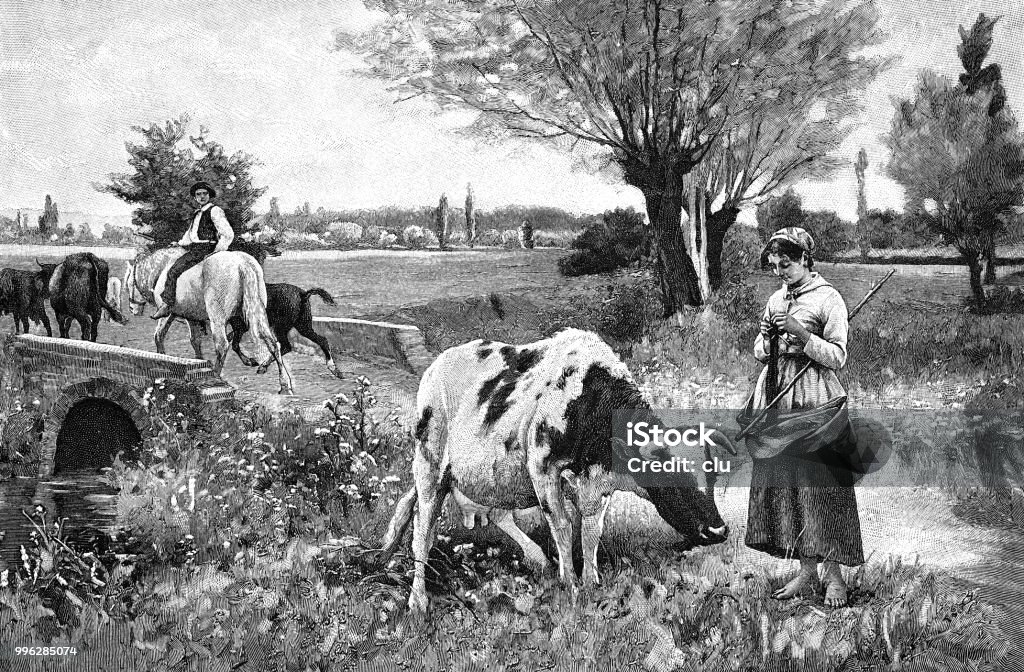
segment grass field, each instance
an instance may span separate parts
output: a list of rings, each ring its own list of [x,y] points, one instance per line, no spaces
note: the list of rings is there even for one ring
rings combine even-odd
[[[80,580],[68,582],[80,605],[67,620],[38,580],[0,596],[21,618],[0,607],[0,636],[9,642],[72,641],[89,653],[74,662],[116,669],[228,669],[257,659],[296,669],[463,669],[832,670],[859,664],[889,670],[916,660],[925,669],[1011,670],[1006,653],[1023,634],[1013,611],[1024,605],[1024,576],[1012,560],[1024,547],[1020,534],[989,519],[968,523],[951,492],[910,488],[868,488],[858,493],[868,564],[850,572],[852,607],[828,612],[817,597],[779,604],[766,596],[789,578],[793,564],[768,559],[742,546],[746,493],[739,487],[722,494],[721,506],[734,531],[729,543],[688,551],[637,501],[617,496],[600,556],[605,585],[579,595],[527,571],[499,533],[446,527],[431,561],[435,614],[425,625],[403,613],[411,561],[401,556],[392,567],[369,572],[359,550],[377,543],[397,496],[408,483],[409,436],[379,427],[359,431],[360,397],[351,379],[340,388],[350,396],[327,419],[273,418],[254,408],[220,420],[218,426],[185,432],[173,422],[149,443],[150,466],[120,465],[111,477],[119,490],[119,517],[137,535],[128,564],[111,561],[103,589]],[[851,340],[850,377],[866,379],[853,399],[910,407],[912,390],[924,404],[956,410],[966,402],[947,389],[962,384],[977,392],[994,379],[1018,377],[1024,321],[1019,316],[974,318],[958,309],[968,290],[963,269],[913,267],[901,270],[858,319]],[[389,313],[433,299],[496,294],[556,310],[575,294],[596,294],[624,278],[563,279],[554,274],[556,252],[354,254],[319,260],[276,259],[267,263],[267,280],[322,285],[340,297],[344,316]],[[750,325],[705,311],[659,327],[627,360],[656,404],[733,406],[750,384]],[[431,313],[405,311],[439,323],[449,318],[447,338],[457,342],[498,327],[522,334],[545,326],[517,312],[459,325],[459,313],[442,303]],[[853,305],[885,268],[822,264],[818,268]],[[104,324],[100,340],[147,347],[152,323],[143,317],[126,328]],[[74,576],[75,559],[61,550],[43,579]],[[751,282],[758,303],[778,286],[770,276],[755,276]],[[193,505],[188,500],[190,478],[199,483]],[[413,393],[416,381],[407,377],[397,384]],[[191,352],[183,333],[172,347]]]

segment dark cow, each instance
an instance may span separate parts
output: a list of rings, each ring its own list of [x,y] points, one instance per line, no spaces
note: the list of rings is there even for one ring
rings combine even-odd
[[[0,314],[9,312],[14,315],[15,333],[20,331],[29,332],[28,320],[30,319],[37,324],[42,323],[48,336],[52,336],[52,329],[45,308],[44,300],[48,297],[50,279],[57,265],[40,263],[36,260],[41,270],[33,271],[7,268],[0,270]]]
[[[415,571],[409,607],[420,612],[426,609],[425,568],[444,498],[451,492],[466,518],[488,518],[521,545],[528,563],[547,567],[543,551],[516,526],[511,510],[541,506],[558,549],[560,578],[568,584],[575,583],[572,554],[575,534],[581,535],[584,583],[598,582],[597,547],[612,492],[631,491],[651,502],[669,524],[695,542],[707,544],[723,542],[729,533],[714,501],[714,475],[698,470],[680,475],[671,487],[641,487],[631,474],[613,470],[613,410],[627,410],[635,423],[642,420],[661,424],[640,393],[626,366],[595,333],[569,329],[536,343],[518,346],[479,340],[445,350],[425,372],[417,396],[417,446],[413,462],[414,485],[399,501],[377,560],[383,564],[397,548],[415,512],[413,535]],[[736,453],[728,438],[714,430],[713,443]],[[570,516],[566,503],[567,491],[579,512]],[[706,448],[693,448],[693,458],[707,458]]]
[[[50,280],[50,302],[56,316],[60,337],[68,339],[72,320],[77,321],[81,329],[81,339],[96,342],[102,310],[106,311],[112,319],[122,324],[128,322],[121,312],[107,301],[109,270],[107,262],[90,253],[78,253],[67,256],[56,268]]]
[[[323,288],[313,288],[305,291],[294,285],[283,283],[267,284],[267,317],[281,347],[281,356],[285,355],[293,350],[288,336],[293,328],[301,335],[317,344],[324,354],[327,367],[335,376],[342,377],[333,359],[329,345],[325,338],[314,331],[310,297],[316,295],[329,305],[336,305],[332,296]],[[246,322],[239,314],[228,320],[232,330],[231,341],[233,349],[244,362],[245,358],[240,349],[240,339],[248,329]]]

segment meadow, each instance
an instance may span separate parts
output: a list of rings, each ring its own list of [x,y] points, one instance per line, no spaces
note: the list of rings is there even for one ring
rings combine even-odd
[[[121,537],[85,545],[35,511],[39,543],[0,582],[0,642],[76,647],[75,658],[15,658],[15,669],[158,669],[181,670],[278,669],[600,669],[697,670],[1008,669],[1021,633],[1012,613],[1024,603],[1011,578],[1021,526],[1002,515],[1013,508],[966,481],[936,488],[941,474],[978,474],[984,467],[973,419],[981,408],[1019,409],[1024,319],[1016,315],[974,316],[960,307],[967,288],[959,269],[899,273],[852,326],[850,363],[843,375],[855,406],[942,410],[958,427],[938,427],[894,445],[894,461],[928,487],[868,488],[859,493],[869,562],[849,572],[851,607],[826,611],[819,596],[780,604],[768,596],[791,576],[792,564],[761,559],[742,545],[743,488],[724,494],[723,513],[737,529],[725,545],[690,550],[633,501],[618,507],[600,552],[603,585],[574,595],[550,577],[536,577],[522,566],[518,551],[491,530],[467,531],[446,520],[430,563],[434,613],[425,623],[404,613],[412,559],[402,554],[384,568],[369,562],[398,495],[408,487],[412,440],[406,425],[379,395],[374,380],[349,381],[314,420],[299,414],[274,415],[252,402],[218,418],[193,418],[157,385],[149,409],[157,419],[139,462],[117,462],[106,478],[116,490]],[[562,311],[568,324],[598,329],[615,345],[656,406],[737,409],[758,369],[749,355],[756,315],[776,281],[756,274],[723,292],[711,306],[665,323],[644,313],[650,277],[633,271],[571,282],[554,274],[554,255],[536,251],[507,252],[498,274],[491,254],[478,267],[467,252],[459,264],[437,264],[452,257],[423,251],[392,264],[374,256],[333,262],[326,268],[269,261],[267,276],[359,294],[347,304],[364,313],[405,315],[422,324],[433,349],[479,336],[537,337],[557,325],[545,313]],[[853,304],[882,269],[822,264],[819,269]],[[504,307],[466,319],[452,308],[486,291]],[[151,326],[135,319],[138,340],[144,344]],[[551,552],[544,529],[533,536]],[[571,295],[585,296],[591,303],[573,306]],[[622,327],[639,321],[641,335]]]

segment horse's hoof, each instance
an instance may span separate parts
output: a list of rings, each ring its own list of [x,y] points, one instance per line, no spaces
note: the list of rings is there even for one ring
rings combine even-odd
[[[279,394],[289,396],[294,396],[295,394],[294,390],[290,388],[283,387],[279,389]]]
[[[259,375],[265,374],[268,370],[266,366],[259,366],[257,369],[256,373]]]

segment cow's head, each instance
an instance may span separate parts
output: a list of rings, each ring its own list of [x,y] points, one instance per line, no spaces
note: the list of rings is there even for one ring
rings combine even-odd
[[[41,296],[47,298],[49,297],[49,285],[52,277],[58,264],[54,263],[45,263],[39,262],[36,258],[36,262],[40,269],[36,272],[35,285]]]
[[[655,449],[646,456],[648,460],[658,460],[666,463],[677,457],[677,465],[688,464],[691,470],[657,474],[657,484],[645,488],[651,500],[661,517],[680,533],[695,543],[705,545],[721,543],[728,537],[729,530],[718,509],[715,499],[715,488],[719,478],[718,473],[715,469],[715,460],[722,462],[737,454],[734,446],[728,437],[716,429],[703,429],[699,426],[682,426],[673,428],[681,436],[688,436],[697,440],[694,446],[683,444]]]

